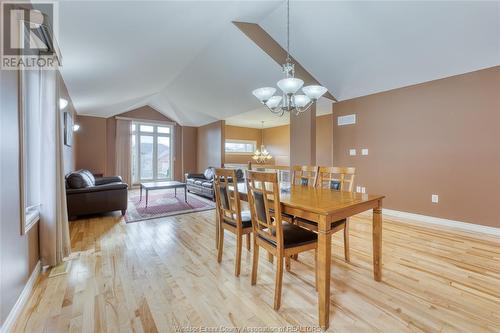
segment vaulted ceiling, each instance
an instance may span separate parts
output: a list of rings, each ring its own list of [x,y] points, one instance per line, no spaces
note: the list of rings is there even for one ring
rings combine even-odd
[[[273,85],[281,78],[280,66],[230,22],[238,21],[259,23],[281,46],[285,46],[284,1],[61,1],[60,6],[59,44],[63,55],[62,73],[78,114],[109,117],[147,104],[183,125],[199,126],[222,118],[235,125],[258,126],[263,119],[267,126],[279,125],[288,120],[275,117],[261,108],[250,92],[257,87]],[[343,100],[490,67],[500,65],[500,2],[418,1],[387,2],[327,1],[291,1],[291,53],[307,70],[339,100]],[[321,101],[318,108],[320,115],[331,110],[329,101]]]

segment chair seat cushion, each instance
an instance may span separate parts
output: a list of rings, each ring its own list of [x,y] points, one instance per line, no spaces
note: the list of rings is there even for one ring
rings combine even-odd
[[[284,248],[288,248],[300,246],[316,242],[317,240],[317,234],[313,232],[300,227],[296,225],[285,222],[283,222],[282,226],[283,230]],[[276,246],[275,242],[264,237],[260,235],[258,237],[271,244]],[[274,237],[276,233],[274,228],[273,233]]]
[[[295,221],[316,226],[317,226],[317,222],[312,221],[298,217],[295,217]],[[346,219],[341,219],[343,220],[336,221],[331,223],[331,229],[332,229],[346,222]]]
[[[243,228],[253,227],[252,226],[251,215],[250,211],[242,211],[241,214],[242,224]],[[224,219],[224,222],[234,227],[236,227],[236,223],[230,220],[226,219]]]

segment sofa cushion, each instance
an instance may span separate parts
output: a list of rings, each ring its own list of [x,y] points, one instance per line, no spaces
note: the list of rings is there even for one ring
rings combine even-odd
[[[194,184],[199,185],[201,186],[204,181],[204,180],[199,179],[195,179],[194,182]]]
[[[206,182],[202,182],[201,186],[204,187],[208,188],[212,188],[213,186],[213,182],[211,181],[204,181]]]
[[[210,167],[208,168],[204,171],[204,175],[207,180],[212,180],[214,178],[215,172],[214,168]]]
[[[69,174],[66,178],[67,186],[68,188],[75,189],[85,188],[89,187],[94,186],[92,179],[85,173],[81,171],[83,170],[79,170]]]
[[[90,181],[91,186],[94,186],[95,184],[95,178],[92,173],[89,170],[83,169],[79,171],[88,178],[89,183]]]
[[[188,184],[194,184],[196,179],[194,178],[187,178],[186,181]]]

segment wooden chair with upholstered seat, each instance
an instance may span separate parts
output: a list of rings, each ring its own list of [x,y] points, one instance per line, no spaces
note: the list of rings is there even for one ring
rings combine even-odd
[[[297,185],[301,185],[306,186],[315,187],[316,185],[318,174],[318,166],[294,166],[291,168],[292,174],[292,184]]]
[[[249,211],[242,211],[240,199],[237,188],[237,184],[236,170],[232,169],[215,169],[214,186],[218,217],[219,239],[217,261],[220,263],[222,259],[224,238],[224,230],[227,230],[236,235],[236,240],[235,276],[239,276],[241,268],[241,259],[243,236],[247,234],[247,247],[250,251],[250,236],[252,229],[251,215]]]
[[[288,258],[298,253],[311,250],[315,250],[315,258],[317,258],[317,235],[313,232],[282,220],[281,211],[279,186],[277,173],[271,172],[265,172],[247,171],[246,180],[247,184],[248,198],[252,219],[254,238],[253,260],[251,284],[256,285],[259,256],[259,248],[262,247],[270,253],[276,256],[277,266],[275,286],[274,309],[279,310],[281,303],[281,296],[284,258]],[[316,280],[315,284],[317,285],[317,270],[315,265],[315,272]],[[271,215],[271,208],[275,213]]]
[[[351,167],[320,167],[318,171],[317,187],[326,188],[339,191],[352,192],[353,188],[355,173],[355,168]],[[350,261],[349,240],[349,219],[342,219],[344,220],[336,221],[331,223],[331,229],[333,233],[343,230],[344,232],[344,254],[346,263]],[[294,223],[311,230],[317,230],[317,223],[315,222],[300,218],[295,218]]]

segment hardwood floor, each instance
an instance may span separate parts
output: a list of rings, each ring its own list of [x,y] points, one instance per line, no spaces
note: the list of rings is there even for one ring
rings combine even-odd
[[[316,327],[318,321],[317,298],[314,286],[314,252],[301,254],[298,262],[292,260],[292,273],[284,272],[282,306],[278,312],[273,310],[274,268],[266,259],[262,250],[257,286],[250,286],[251,254],[244,248],[240,278],[234,276],[235,243],[233,234],[226,233],[223,262],[218,265],[214,245],[215,230],[213,210],[129,224],[111,216],[71,222],[71,238],[74,258],[68,274],[49,278],[43,273],[33,294],[15,326],[15,332],[177,332],[177,326],[191,326],[194,333],[199,326],[252,327],[300,326]],[[350,220],[351,264],[344,263],[342,235],[336,233],[333,240],[331,319],[330,332],[500,332],[500,241],[498,237],[439,229],[404,223],[385,217],[383,227],[383,281],[379,284],[372,279],[371,222],[367,217],[357,216]]]

